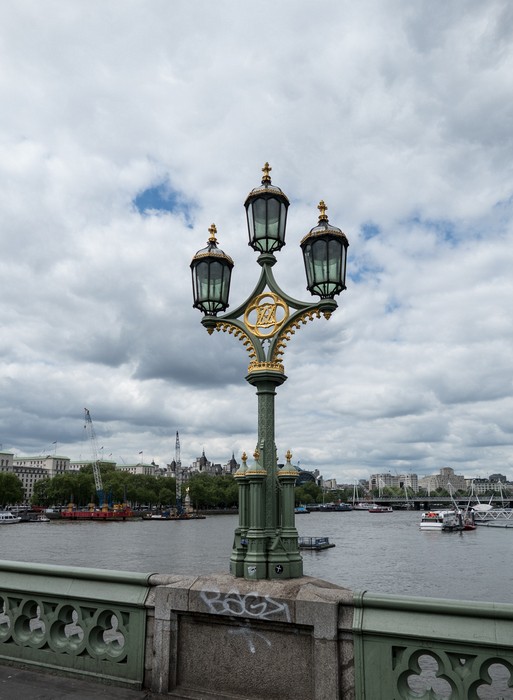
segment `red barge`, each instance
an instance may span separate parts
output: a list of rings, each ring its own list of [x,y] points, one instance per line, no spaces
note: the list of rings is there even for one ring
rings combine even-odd
[[[90,508],[87,510],[76,510],[71,503],[67,510],[62,511],[60,515],[62,519],[71,520],[84,520],[107,521],[124,521],[128,519],[133,519],[139,517],[132,509],[127,506],[115,506],[111,509],[104,507],[100,509]]]

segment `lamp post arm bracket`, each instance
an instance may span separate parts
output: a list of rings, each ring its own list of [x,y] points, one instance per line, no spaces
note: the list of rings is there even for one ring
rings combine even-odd
[[[317,305],[311,303],[298,300],[290,296],[283,291],[275,280],[271,265],[264,264],[258,281],[254,289],[247,299],[235,309],[217,318],[221,320],[233,321],[244,316],[246,310],[250,302],[258,296],[267,288],[272,292],[281,297],[287,304],[291,308],[297,310],[305,310]],[[325,300],[330,302],[333,300]]]
[[[280,296],[289,306],[297,311],[300,311],[312,308],[318,306],[318,304],[312,304],[312,302],[307,302],[296,299],[290,296],[282,290],[276,281],[271,266],[265,265],[262,272],[265,276],[265,280],[270,290]]]
[[[322,300],[317,304],[309,304],[307,308],[303,310],[301,309],[292,314],[273,340],[269,349],[269,354],[272,362],[281,363],[281,359],[284,353],[284,348],[291,338],[300,327],[310,321],[323,315],[326,319],[330,318],[331,314],[337,307],[337,303],[333,300]]]
[[[267,282],[267,276],[266,271],[267,265],[264,265],[261,272],[259,279],[253,291],[245,301],[234,310],[218,317],[221,320],[233,321],[243,316],[250,301],[261,293],[265,289]]]
[[[249,354],[250,362],[264,362],[266,358],[264,350],[258,339],[253,337],[241,323],[235,320],[227,320],[226,317],[215,318],[207,316],[202,319],[202,323],[210,334],[215,330],[219,332],[227,332],[240,340]]]

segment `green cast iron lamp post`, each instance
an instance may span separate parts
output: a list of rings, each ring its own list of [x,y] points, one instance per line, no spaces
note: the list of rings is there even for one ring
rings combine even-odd
[[[233,260],[217,247],[216,227],[212,224],[207,247],[197,252],[191,263],[194,304],[204,314],[202,323],[210,334],[215,330],[231,333],[244,344],[250,359],[246,380],[255,387],[258,400],[258,439],[252,462],[243,453],[240,467],[235,475],[239,488],[239,524],[235,531],[230,570],[234,576],[249,579],[286,579],[302,577],[303,564],[299,549],[294,510],[294,491],[298,470],[291,463],[292,453],[287,452],[284,465],[279,468],[275,440],[275,416],[274,401],[276,390],[286,379],[282,358],[286,344],[301,325],[322,315],[328,319],[337,306],[334,297],[346,288],[345,282],[348,239],[342,231],[329,223],[324,202],[319,203],[319,222],[301,241],[307,280],[307,290],[321,298],[315,303],[297,301],[281,290],[274,278],[272,269],[276,261],[275,253],[285,245],[286,220],[289,201],[281,189],[272,184],[269,164],[265,163],[261,185],[250,192],[245,202],[250,246],[259,254],[257,261],[262,269],[257,285],[246,301],[232,312],[226,313]]]

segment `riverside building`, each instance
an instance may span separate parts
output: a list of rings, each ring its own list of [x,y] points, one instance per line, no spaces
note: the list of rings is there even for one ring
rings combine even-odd
[[[33,497],[35,483],[46,478],[52,478],[68,471],[70,462],[69,458],[61,456],[42,455],[23,457],[15,457],[12,453],[0,452],[0,472],[9,472],[14,474],[21,481],[24,492],[24,501],[27,502]]]
[[[467,481],[464,476],[455,474],[454,469],[447,467],[441,468],[439,474],[424,477],[420,479],[419,486],[426,489],[428,492],[433,491],[439,488],[446,490],[461,491],[467,491]]]
[[[380,490],[385,487],[405,489],[406,488],[417,494],[419,487],[419,482],[417,474],[408,473],[408,474],[393,475],[389,473],[372,474],[369,479],[369,490]]]

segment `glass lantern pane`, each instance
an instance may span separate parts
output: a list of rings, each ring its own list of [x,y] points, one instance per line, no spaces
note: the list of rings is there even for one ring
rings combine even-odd
[[[342,259],[341,252],[342,254],[342,250],[341,242],[337,239],[332,239],[329,243],[328,247],[329,267],[329,281],[339,285],[340,279],[340,270]]]
[[[220,294],[220,301],[224,309],[228,305],[229,287],[230,285],[231,271],[228,266],[224,265],[223,268],[223,273]]]
[[[303,253],[305,265],[305,269],[307,278],[307,288],[310,288],[313,283],[313,267],[312,252],[312,248],[311,244],[307,244],[304,249]]]
[[[286,221],[287,215],[287,207],[282,201],[280,204],[280,226],[279,237],[282,242],[284,242],[285,238]]]
[[[254,232],[254,225],[253,208],[252,206],[248,206],[246,210],[247,214],[248,231],[250,242],[253,240]]]
[[[218,262],[215,261],[210,263],[210,274],[209,295],[209,299],[214,303],[218,302],[221,298],[223,277],[223,266]]]
[[[345,283],[346,277],[347,252],[347,247],[343,245],[341,247],[341,265],[340,280],[341,278],[342,289],[345,289],[346,285]]]
[[[314,266],[314,280],[316,284],[321,284],[327,280],[328,272],[328,251],[326,241],[322,240],[316,240],[312,247],[313,248]]]
[[[267,201],[267,235],[269,238],[278,239],[280,230],[279,226],[280,220],[280,203],[276,199],[272,198]]]
[[[209,265],[205,262],[200,262],[196,267],[197,294],[198,301],[203,301],[208,298],[209,284]]]
[[[260,239],[266,236],[266,199],[258,199],[253,202],[252,206],[254,221],[254,235],[256,239]]]

